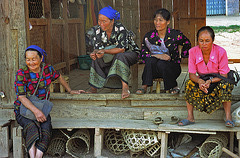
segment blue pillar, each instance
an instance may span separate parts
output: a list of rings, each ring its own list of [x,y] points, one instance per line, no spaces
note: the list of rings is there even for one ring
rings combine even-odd
[[[226,0],[226,16],[239,16],[239,0]]]

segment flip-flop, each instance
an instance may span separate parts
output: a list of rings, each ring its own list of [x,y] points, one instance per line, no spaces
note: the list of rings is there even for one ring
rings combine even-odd
[[[153,123],[157,125],[162,124],[164,120],[160,117],[156,117],[153,121]]]
[[[141,95],[146,93],[146,90],[142,88],[139,88],[136,92],[136,94]]]
[[[180,122],[178,122],[178,127],[179,126],[184,126],[194,124],[196,122],[192,122],[187,119],[185,119],[181,120]],[[179,124],[180,123],[181,123],[183,124]]]
[[[169,124],[177,124],[179,121],[180,120],[179,117],[175,116],[172,116],[171,118],[171,122],[170,120]]]
[[[233,128],[235,125],[233,121],[227,120],[225,123],[225,125],[226,127]]]
[[[170,93],[174,95],[175,94],[179,94],[180,92],[180,88],[176,87],[174,89],[173,87],[170,91]]]

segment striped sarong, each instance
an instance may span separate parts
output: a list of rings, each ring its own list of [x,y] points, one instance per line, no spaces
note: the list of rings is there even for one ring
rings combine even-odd
[[[43,123],[39,123],[39,122],[28,119],[24,117],[19,114],[16,114],[16,119],[19,124],[23,127],[23,138],[24,138],[26,143],[27,151],[29,151],[34,143],[35,143],[35,147],[44,153],[46,152],[48,144],[49,144],[51,136],[52,127],[51,123],[51,119],[50,114],[47,118],[47,121]]]
[[[136,52],[127,51],[123,53],[119,53],[115,55],[114,55],[113,59],[111,62],[107,63],[104,62],[103,58],[97,59],[92,61],[92,65],[90,71],[90,75],[89,84],[94,87],[99,89],[104,87],[107,88],[119,89],[123,87],[122,86],[121,80],[122,81],[128,84],[129,80],[130,72],[130,66],[136,63],[137,63],[137,59],[138,55]]]

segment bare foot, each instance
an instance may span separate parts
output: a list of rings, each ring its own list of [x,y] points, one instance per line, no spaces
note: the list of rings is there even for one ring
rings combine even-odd
[[[127,89],[123,89],[122,92],[122,99],[124,99],[130,96],[130,91]]]
[[[90,90],[89,90],[84,93],[88,94],[97,93],[97,89],[93,87],[91,87]]]

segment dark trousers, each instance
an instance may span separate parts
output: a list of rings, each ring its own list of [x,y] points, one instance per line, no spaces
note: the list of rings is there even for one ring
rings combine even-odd
[[[150,57],[145,60],[145,65],[144,70],[142,76],[142,85],[152,86],[153,84],[153,79],[158,78],[163,78],[164,84],[164,89],[167,90],[168,90],[177,86],[178,85],[176,80],[179,76],[181,72],[181,68],[180,64],[163,60],[158,59],[154,57]]]

